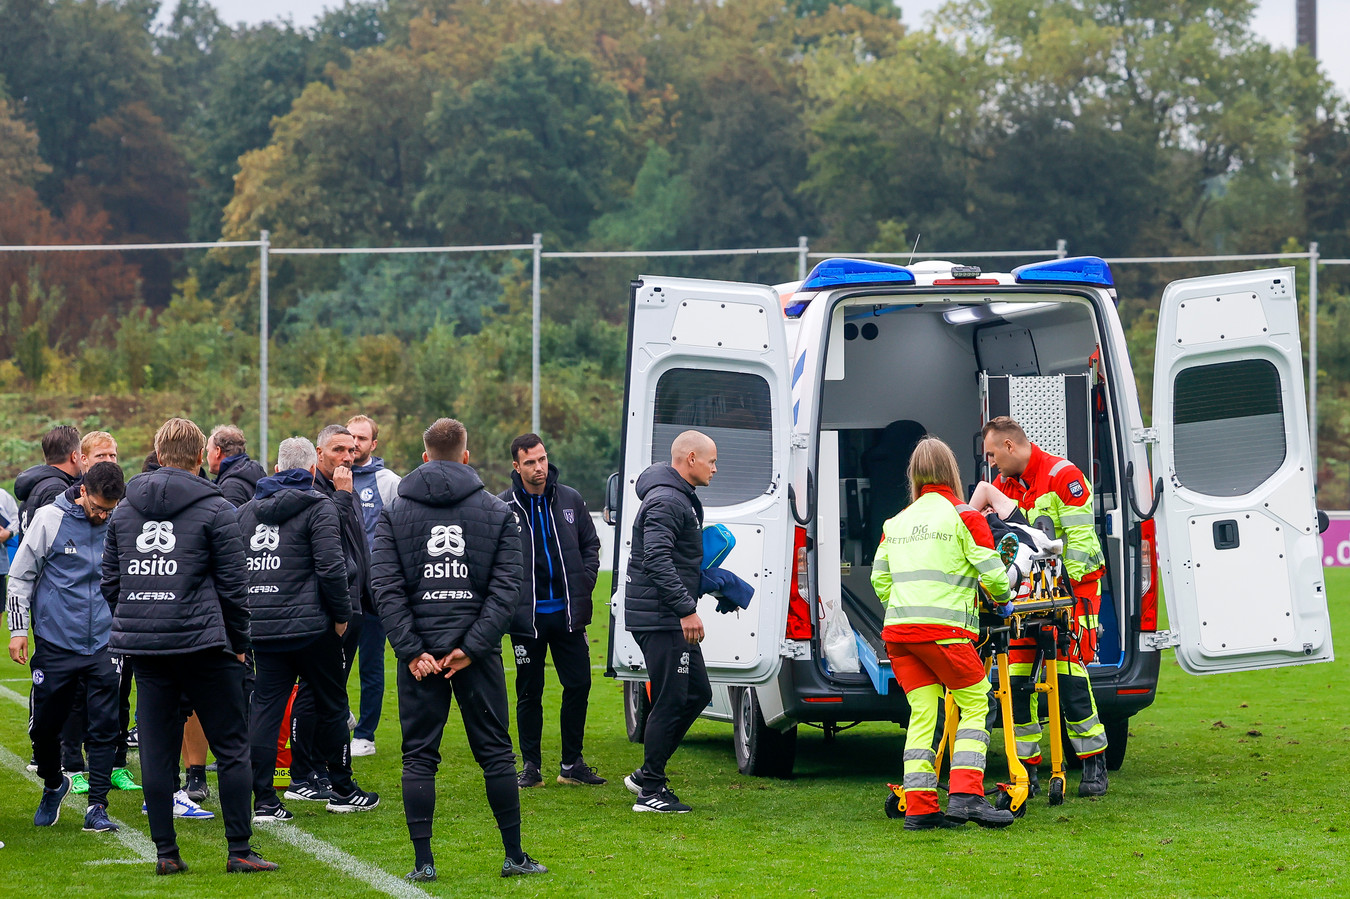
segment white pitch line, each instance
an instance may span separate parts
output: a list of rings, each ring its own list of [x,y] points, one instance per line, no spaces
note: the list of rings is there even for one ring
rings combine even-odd
[[[132,828],[124,822],[114,818],[114,822],[119,825],[119,829],[113,833],[113,837],[123,844],[135,857],[131,859],[118,859],[93,861],[88,864],[153,864],[157,856],[153,843],[141,832]],[[41,788],[42,782],[34,773],[27,771],[26,762],[6,747],[0,746],[0,764],[18,773]],[[82,815],[84,810],[78,807],[83,798],[69,793],[62,803]],[[26,707],[26,699],[22,700]]]
[[[273,825],[267,825],[263,832],[291,845],[340,870],[352,877],[385,894],[403,899],[419,899],[430,895],[411,883],[376,866],[363,861],[312,835],[289,824],[277,822]]]
[[[382,893],[402,899],[418,899],[429,896],[425,891],[395,875],[346,853],[335,846],[289,824],[278,823],[261,831],[293,846],[336,868],[351,877]],[[156,857],[154,845],[148,838],[119,821],[120,829],[114,834],[141,858],[133,860],[99,860],[87,864],[113,864],[153,862]],[[40,786],[41,781],[27,769],[24,760],[0,745],[0,763],[19,772]],[[4,686],[0,686],[0,696],[27,708],[28,698]]]

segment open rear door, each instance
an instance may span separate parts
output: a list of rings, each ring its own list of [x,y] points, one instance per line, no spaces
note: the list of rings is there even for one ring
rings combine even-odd
[[[1164,480],[1157,525],[1162,582],[1179,664],[1192,674],[1259,669],[1333,660],[1333,651],[1318,538],[1293,268],[1284,268],[1177,281],[1166,287],[1160,309],[1154,379],[1153,414],[1158,440],[1154,471]]]
[[[634,488],[639,475],[654,462],[669,462],[672,439],[688,428],[706,432],[718,445],[718,470],[709,486],[697,490],[705,511],[705,526],[725,524],[737,543],[722,565],[753,586],[755,595],[747,611],[718,615],[714,599],[702,597],[698,610],[707,630],[702,649],[711,680],[726,683],[763,684],[777,675],[786,618],[786,592],[792,544],[788,505],[789,402],[788,357],[784,319],[778,294],[768,286],[646,276],[634,285],[626,400],[620,516],[616,537],[619,545],[612,623],[610,667],[622,679],[645,679],[645,665],[636,642],[624,627],[624,582],[632,547],[632,529],[640,504]]]

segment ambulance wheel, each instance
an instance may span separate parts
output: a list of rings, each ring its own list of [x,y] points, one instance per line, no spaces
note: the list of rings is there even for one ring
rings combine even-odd
[[[1121,768],[1126,752],[1129,734],[1129,717],[1125,718],[1108,718],[1103,721],[1108,744],[1105,754],[1108,771],[1116,771]]]
[[[1050,806],[1058,806],[1063,804],[1065,786],[1063,778],[1055,777],[1051,779],[1048,792],[1048,802]]]
[[[765,722],[754,688],[733,689],[731,696],[733,708],[733,740],[739,773],[750,776],[790,778],[795,761],[797,737],[796,725],[785,731],[776,730]]]
[[[886,816],[891,819],[901,819],[905,817],[905,812],[900,806],[900,797],[889,791],[884,806]]]
[[[644,741],[646,724],[651,707],[648,681],[625,681],[623,688],[625,721],[628,738],[632,743],[640,743]]]

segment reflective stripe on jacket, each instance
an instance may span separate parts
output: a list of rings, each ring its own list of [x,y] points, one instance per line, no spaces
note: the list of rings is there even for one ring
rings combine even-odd
[[[1041,517],[1049,517],[1053,523],[1056,537],[1064,540],[1065,546],[1063,555],[1066,571],[1073,581],[1091,580],[1100,577],[1104,566],[1104,558],[1095,527],[1090,482],[1073,463],[1045,452],[1033,443],[1030,461],[1020,478],[998,477],[993,484],[1002,492],[1017,502],[1033,526]]]
[[[945,639],[973,639],[978,633],[978,586],[981,582],[997,604],[1009,601],[1010,589],[1006,569],[994,548],[992,535],[984,518],[945,487],[930,485],[921,489],[919,498],[884,525],[882,541],[872,566],[871,583],[886,609],[882,639],[893,642],[923,642]]]

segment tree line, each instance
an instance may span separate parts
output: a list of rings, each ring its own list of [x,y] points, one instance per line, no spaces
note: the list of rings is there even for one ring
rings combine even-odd
[[[1251,31],[1252,0],[955,0],[921,28],[884,0],[842,4],[818,0],[360,0],[329,10],[312,25],[229,26],[205,0],[179,0],[166,17],[154,0],[0,0],[0,244],[255,240],[263,228],[283,247],[518,243],[540,230],[550,249],[691,249],[790,245],[806,233],[814,248],[862,251],[909,249],[988,250],[1070,243],[1071,252],[1121,256],[1273,251],[1319,241],[1324,255],[1350,256],[1350,128],[1345,100],[1306,53],[1272,48]],[[450,412],[507,441],[529,424],[528,274],[517,254],[466,257],[274,257],[270,284],[280,422],[321,416],[324,401],[351,396],[402,424]],[[206,253],[0,254],[0,390],[91,394],[170,392],[200,417],[256,419],[258,254],[224,248]],[[628,279],[640,271],[633,260],[551,262],[545,283],[544,426],[556,456],[564,444],[592,497],[616,460]],[[1323,272],[1322,482],[1350,486],[1350,315],[1342,315],[1341,274]],[[1118,271],[1123,314],[1145,383],[1150,373],[1152,315],[1163,282],[1189,271],[1135,267]],[[775,282],[793,275],[783,258],[645,262],[646,270]],[[491,450],[489,467],[501,477],[505,451]],[[416,453],[410,424],[397,452]]]

